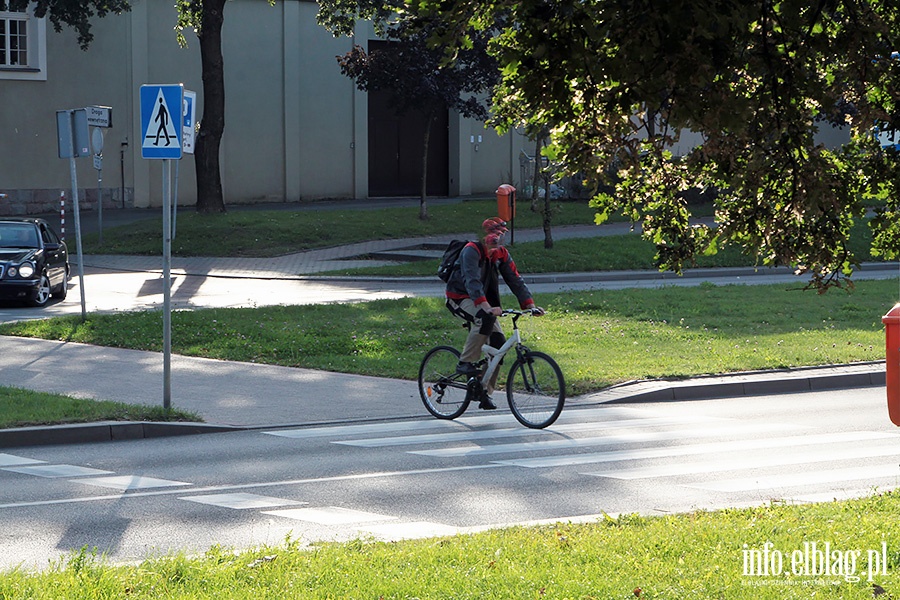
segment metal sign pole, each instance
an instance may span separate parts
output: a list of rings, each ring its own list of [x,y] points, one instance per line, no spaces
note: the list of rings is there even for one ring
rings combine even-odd
[[[177,217],[179,172],[180,160],[175,163],[174,183],[172,209],[172,217],[171,230],[173,240],[176,236]]]
[[[163,331],[164,360],[163,371],[164,384],[163,397],[163,407],[168,410],[171,406],[171,238],[170,212],[171,204],[171,159],[163,159],[163,274],[164,282]]]
[[[94,168],[97,170],[98,212],[99,245],[103,245],[102,193],[101,183],[102,181],[102,154],[104,146],[104,138],[103,129],[99,127],[94,127],[92,133],[92,146],[94,154],[93,159]]]
[[[172,204],[172,170],[171,159],[179,160],[182,155],[182,133],[178,116],[184,101],[183,97],[184,91],[182,83],[173,85],[144,85],[140,86],[141,124],[141,154],[144,159],[162,159],[163,187],[163,281],[164,291],[163,314],[163,409],[171,409],[171,254],[172,232],[171,216]]]
[[[70,171],[72,187],[72,194],[76,236],[76,251],[78,259],[79,283],[82,322],[86,322],[86,304],[84,280],[84,262],[82,250],[82,241],[80,221],[79,201],[77,179],[77,172],[75,159],[77,152],[74,151],[76,145],[75,120],[75,110],[67,110],[71,132],[72,146],[73,150],[70,154]]]

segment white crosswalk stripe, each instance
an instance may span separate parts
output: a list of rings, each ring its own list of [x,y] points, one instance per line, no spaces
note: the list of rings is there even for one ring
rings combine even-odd
[[[652,418],[628,419],[599,423],[595,422],[567,424],[556,426],[551,430],[531,430],[521,427],[498,429],[398,436],[335,441],[336,444],[373,448],[395,446],[498,439],[502,438],[531,436],[554,437],[563,434],[591,431],[627,429],[639,427],[644,428],[661,426],[690,424],[700,422],[721,422],[723,419],[707,418],[664,417]],[[429,455],[428,451],[419,453]]]
[[[872,492],[876,483],[900,486],[900,447],[896,431],[848,431],[814,432],[809,424],[786,422],[743,422],[735,419],[694,414],[681,415],[639,408],[618,406],[566,411],[554,427],[538,431],[516,426],[509,427],[509,414],[479,415],[453,421],[398,422],[266,432],[287,437],[319,437],[335,444],[360,448],[396,448],[410,455],[444,460],[484,458],[484,465],[533,469],[574,468],[579,476],[624,481],[658,479],[679,487],[714,492],[745,492],[851,482],[860,493]],[[792,496],[800,500],[827,493],[811,487]],[[609,465],[603,469],[584,469],[591,465]],[[860,467],[847,466],[858,460]]]
[[[887,464],[820,471],[812,471],[794,472],[776,475],[719,480],[691,484],[687,486],[699,489],[723,492],[731,492],[781,488],[826,483],[867,480],[891,477],[900,477],[900,467],[894,462]]]
[[[787,424],[735,425],[730,423],[728,426],[668,431],[638,431],[597,437],[562,439],[511,444],[500,444],[481,447],[410,451],[411,454],[446,457],[453,456],[472,456],[502,454],[603,446],[616,446],[624,443],[645,442],[657,442],[741,434],[748,435],[796,430],[799,426]],[[498,463],[521,466],[545,466],[530,464],[528,460],[497,461]],[[560,466],[568,463],[568,459],[577,460],[573,457],[558,457],[560,464],[547,466]],[[598,455],[607,457],[609,451]],[[591,455],[575,455],[586,458]],[[552,461],[558,459],[552,457],[546,459]],[[538,462],[542,459],[533,459]]]
[[[612,470],[601,472],[583,473],[588,475],[618,479],[630,480],[648,478],[701,474],[728,471],[808,464],[890,456],[900,457],[900,446],[866,446],[850,448],[836,448],[830,445],[828,450],[816,448],[797,453],[768,456],[750,456],[730,457],[702,462],[660,465],[648,467]],[[842,441],[869,441],[873,439],[871,435],[846,435]],[[831,444],[839,442],[832,440]]]
[[[724,452],[735,452],[773,448],[785,448],[808,445],[838,443],[843,442],[882,439],[889,437],[896,437],[896,434],[876,432],[851,432],[842,433],[807,435],[777,438],[761,438],[679,446],[652,447],[610,452],[492,461],[496,464],[534,468],[561,466],[569,466],[619,461],[694,455],[714,455]]]

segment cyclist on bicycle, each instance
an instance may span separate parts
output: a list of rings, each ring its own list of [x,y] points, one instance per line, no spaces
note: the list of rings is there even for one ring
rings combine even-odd
[[[500,300],[498,275],[503,277],[504,281],[518,300],[522,309],[531,309],[535,315],[543,315],[545,310],[536,306],[529,290],[504,244],[507,231],[506,223],[497,216],[485,220],[482,225],[485,234],[480,242],[469,242],[462,250],[459,257],[459,268],[453,270],[446,288],[446,305],[450,312],[470,323],[469,334],[461,353],[457,371],[462,374],[474,376],[479,372],[474,363],[480,359],[483,345],[487,343],[498,349],[507,341],[497,318],[502,312]],[[479,408],[487,410],[497,409],[491,398],[496,383],[498,369],[485,389],[485,396],[480,399]]]

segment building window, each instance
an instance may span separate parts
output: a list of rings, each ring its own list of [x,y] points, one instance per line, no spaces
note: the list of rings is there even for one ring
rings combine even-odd
[[[44,19],[38,19],[23,10],[0,12],[0,79],[21,79],[46,80],[46,25]]]

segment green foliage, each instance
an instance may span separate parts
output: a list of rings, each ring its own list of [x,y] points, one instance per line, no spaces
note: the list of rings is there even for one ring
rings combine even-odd
[[[491,90],[497,79],[497,64],[486,52],[487,35],[474,36],[474,47],[459,52],[451,64],[443,64],[443,50],[428,47],[429,28],[426,24],[424,29],[406,21],[387,25],[384,35],[389,43],[368,52],[358,45],[338,60],[342,73],[353,79],[361,91],[386,91],[391,94],[392,104],[399,114],[411,111],[421,111],[430,116],[440,111],[453,110],[465,117],[485,121],[489,116],[482,96]]]
[[[103,18],[109,14],[121,14],[130,10],[130,3],[126,0],[0,0],[0,12],[8,9],[16,11],[28,8],[30,4],[34,6],[34,14],[39,18],[48,17],[57,32],[61,31],[64,25],[70,27],[76,31],[79,44],[82,50],[86,51],[93,39],[93,35],[91,31],[91,21],[93,17]]]
[[[872,0],[721,2],[717,0],[684,1],[566,0],[550,4],[540,1],[423,0],[407,3],[407,10],[421,18],[439,19],[444,27],[435,40],[452,48],[466,45],[467,26],[487,28],[509,22],[490,47],[500,64],[502,80],[493,97],[499,127],[525,126],[531,133],[550,127],[552,153],[568,173],[583,173],[596,186],[613,185],[616,193],[598,194],[594,201],[601,214],[621,213],[642,224],[645,237],[656,245],[662,266],[679,272],[693,257],[727,241],[744,246],[766,265],[785,265],[807,274],[818,289],[842,284],[858,260],[846,243],[850,227],[864,215],[866,198],[887,195],[887,204],[874,224],[876,249],[887,256],[899,249],[896,153],[881,150],[873,135],[876,126],[889,131],[900,127],[895,91],[900,83],[900,61],[888,58],[894,50],[900,5]],[[692,225],[686,195],[694,189],[715,191],[718,229]],[[840,150],[830,150],[817,143],[817,131],[835,126],[844,130],[850,139]],[[672,158],[672,149],[689,131],[701,136],[700,144],[679,158]]]

